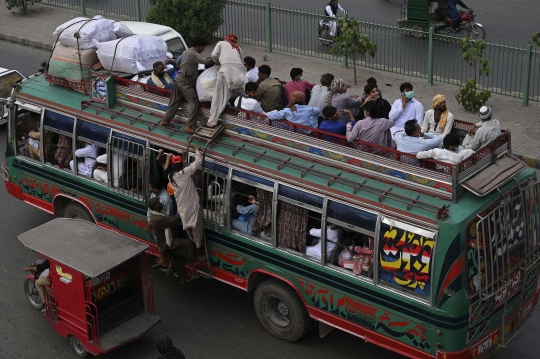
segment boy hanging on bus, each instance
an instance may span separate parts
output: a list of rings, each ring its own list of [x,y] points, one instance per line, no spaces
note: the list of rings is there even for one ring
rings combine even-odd
[[[182,220],[184,229],[187,233],[189,237],[195,244],[200,254],[204,252],[204,245],[203,220],[204,216],[202,207],[200,206],[199,197],[196,187],[191,177],[198,171],[202,169],[202,156],[200,152],[200,146],[196,146],[195,149],[196,154],[195,161],[188,166],[184,167],[183,161],[185,161],[181,155],[172,157],[172,170],[169,176],[169,180],[174,190],[174,195],[178,211]]]

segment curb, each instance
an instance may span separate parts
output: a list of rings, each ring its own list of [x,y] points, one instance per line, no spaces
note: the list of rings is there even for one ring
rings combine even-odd
[[[42,42],[34,41],[23,38],[18,37],[0,33],[0,41],[5,41],[31,47],[42,50],[48,51],[52,51],[54,45],[50,44],[46,44]],[[533,156],[516,154],[514,153],[515,156],[521,159],[526,162],[527,166],[536,169],[540,169],[540,157],[535,157]]]
[[[31,47],[42,50],[48,51],[52,51],[53,45],[51,44],[46,44],[42,42],[35,41],[27,39],[0,33],[0,41],[5,41]]]

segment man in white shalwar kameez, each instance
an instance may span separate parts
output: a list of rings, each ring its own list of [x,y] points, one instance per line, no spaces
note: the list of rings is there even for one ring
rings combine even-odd
[[[238,38],[234,35],[230,34],[225,37],[224,41],[219,41],[216,45],[211,55],[212,59],[216,65],[220,65],[217,75],[216,84],[211,103],[210,114],[207,124],[208,127],[214,127],[218,124],[219,117],[225,108],[232,94],[232,90],[237,90],[242,94],[246,83],[248,82],[245,68],[243,64],[243,59],[240,47],[236,43]]]
[[[96,161],[97,156],[99,147],[93,144],[87,143],[85,147],[75,150],[75,157],[84,157],[84,162],[78,162],[78,173],[83,176],[92,177],[92,169]],[[72,171],[74,170],[74,161],[72,160],[68,163]]]
[[[462,145],[465,148],[477,151],[484,146],[488,144],[501,134],[500,124],[498,120],[492,118],[492,112],[490,106],[482,106],[479,112],[479,116],[482,122],[470,127],[468,135],[465,136]]]
[[[203,218],[204,220],[203,210],[200,205],[199,198],[196,187],[191,177],[199,170],[202,169],[202,156],[200,152],[200,146],[195,147],[196,154],[194,162],[183,168],[183,160],[182,156],[174,156],[172,159],[172,171],[169,175],[169,179],[174,191],[174,197],[177,205],[177,209],[183,224],[183,228],[186,232],[190,240],[194,242],[198,250],[204,247]]]

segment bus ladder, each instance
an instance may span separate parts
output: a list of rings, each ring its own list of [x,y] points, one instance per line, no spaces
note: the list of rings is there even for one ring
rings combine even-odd
[[[191,146],[193,146],[192,141],[195,139],[206,143],[202,148],[202,171],[204,174],[205,158],[206,150],[213,140],[217,138],[224,129],[223,125],[219,124],[213,128],[209,127],[199,126],[193,135],[189,138],[187,146],[187,156],[184,157],[187,162]],[[210,264],[210,260],[209,251],[206,238],[206,232],[203,228],[203,240],[205,248],[206,261],[206,265],[208,269],[208,273],[200,267],[199,263],[195,263],[192,269],[192,278],[197,278],[199,275],[208,279],[212,279],[213,273]],[[204,191],[204,178],[201,178],[201,192],[199,199],[201,208],[203,208],[204,202],[203,203]],[[183,165],[187,165],[190,163],[186,163]]]

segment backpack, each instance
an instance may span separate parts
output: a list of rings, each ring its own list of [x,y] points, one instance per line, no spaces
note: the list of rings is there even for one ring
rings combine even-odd
[[[276,80],[280,83],[280,87],[282,99],[283,105],[285,108],[289,103],[286,93],[283,83],[278,79],[280,78],[273,78]]]

